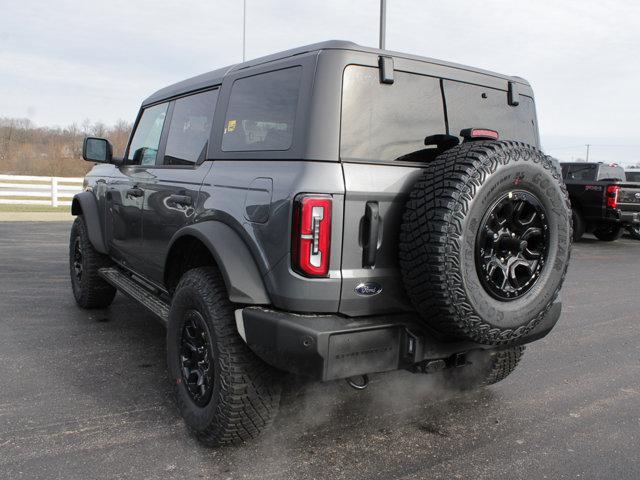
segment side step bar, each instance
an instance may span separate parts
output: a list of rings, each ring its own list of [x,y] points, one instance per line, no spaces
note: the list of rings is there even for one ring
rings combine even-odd
[[[105,280],[116,288],[121,292],[139,303],[162,320],[166,324],[168,320],[170,306],[156,295],[143,286],[143,285],[116,268],[103,268],[99,270],[99,275]]]

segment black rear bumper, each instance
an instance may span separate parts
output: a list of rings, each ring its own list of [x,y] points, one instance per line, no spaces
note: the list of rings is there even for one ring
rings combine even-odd
[[[237,313],[238,327],[250,348],[265,361],[278,369],[324,381],[372,373],[402,369],[431,360],[445,360],[472,350],[500,348],[466,341],[448,341],[426,327],[412,315],[398,315],[377,317],[349,318],[336,315],[302,315],[256,307],[247,307]],[[509,346],[530,343],[547,335],[558,321],[562,305],[556,302],[536,328]]]

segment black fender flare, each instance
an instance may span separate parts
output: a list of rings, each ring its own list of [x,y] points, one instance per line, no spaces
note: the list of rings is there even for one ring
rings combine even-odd
[[[107,254],[108,252],[104,241],[97,201],[93,193],[88,191],[84,191],[73,196],[71,211],[72,215],[82,215],[87,229],[90,241],[96,251],[103,254]]]
[[[176,241],[186,236],[191,236],[196,238],[204,244],[211,254],[222,274],[230,300],[235,303],[265,305],[271,303],[259,270],[249,249],[240,236],[228,225],[219,221],[206,221],[184,227],[174,234],[170,241],[168,252],[170,252]],[[169,254],[165,260],[165,271],[169,260]]]

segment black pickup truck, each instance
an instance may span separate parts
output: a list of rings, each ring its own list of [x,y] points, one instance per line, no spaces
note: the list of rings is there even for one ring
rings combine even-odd
[[[573,162],[561,164],[563,177],[569,193],[572,209],[574,241],[580,239],[585,232],[592,232],[599,240],[608,241],[613,241],[620,238],[625,229],[632,231],[636,229],[640,223],[640,182],[630,182],[626,180],[624,169],[620,166],[601,163]]]

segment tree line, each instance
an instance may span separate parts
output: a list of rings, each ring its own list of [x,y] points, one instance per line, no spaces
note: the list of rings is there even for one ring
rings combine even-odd
[[[66,176],[84,176],[93,164],[82,161],[82,144],[85,136],[95,136],[109,139],[114,148],[114,155],[122,156],[132,127],[131,123],[121,120],[114,125],[108,126],[100,122],[83,121],[80,125],[74,124],[63,128],[57,127],[38,127],[30,119],[0,117],[0,173],[21,175]]]

